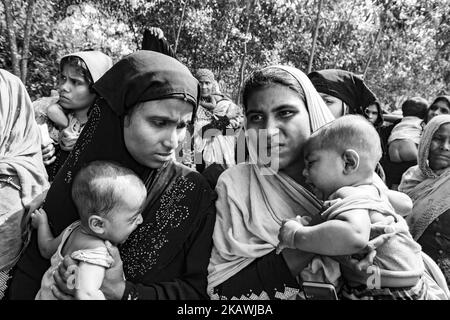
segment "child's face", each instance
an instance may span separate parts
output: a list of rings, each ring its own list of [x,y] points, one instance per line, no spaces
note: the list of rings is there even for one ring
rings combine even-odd
[[[305,166],[303,172],[307,183],[311,184],[319,194],[316,194],[319,198],[326,199],[334,192],[342,186],[342,181],[344,180],[343,173],[345,163],[344,162],[340,154],[333,150],[308,150],[305,154]]]
[[[86,108],[90,106],[93,102],[95,98],[95,94],[89,91],[89,83],[84,79],[83,75],[78,72],[74,67],[66,64],[63,67],[60,77],[59,90],[60,98],[58,103],[64,108],[70,110],[78,110]]]
[[[143,199],[140,190],[134,190],[134,186],[128,186],[128,192],[123,192],[121,201],[111,210],[105,218],[105,232],[103,238],[110,241],[114,244],[120,244],[126,241],[129,236],[143,221],[141,213]]]

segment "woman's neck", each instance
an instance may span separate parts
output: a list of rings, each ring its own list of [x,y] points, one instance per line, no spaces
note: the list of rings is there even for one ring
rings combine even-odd
[[[78,109],[80,110],[75,110],[73,113],[76,119],[82,124],[86,123],[88,120],[88,112],[89,108],[87,107],[88,108]]]

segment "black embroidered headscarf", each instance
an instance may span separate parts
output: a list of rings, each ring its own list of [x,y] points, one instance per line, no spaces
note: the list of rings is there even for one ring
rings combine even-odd
[[[351,72],[338,69],[326,69],[328,70],[323,70],[311,72],[308,76],[316,89],[320,93],[324,93],[340,99],[348,105],[350,109],[349,112],[352,114],[363,114],[364,109],[369,105],[373,103],[377,100],[375,94],[367,87],[362,78]]]
[[[175,59],[163,54],[152,51],[139,51],[124,58],[118,62],[95,83],[94,88],[106,101],[116,114],[120,116],[124,114],[138,103],[151,100],[165,99],[171,97],[180,98],[193,104],[194,108],[194,115],[197,104],[197,99],[199,91],[198,81],[192,75],[186,66]]]

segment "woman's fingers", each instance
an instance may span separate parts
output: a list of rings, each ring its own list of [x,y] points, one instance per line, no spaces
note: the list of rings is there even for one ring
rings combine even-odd
[[[59,290],[58,289],[56,286],[52,286],[51,289],[54,296],[59,300],[74,300],[74,297],[70,295],[64,293]]]
[[[44,165],[48,166],[49,165],[53,163],[56,159],[56,156],[54,156],[48,160],[45,160],[43,161]]]

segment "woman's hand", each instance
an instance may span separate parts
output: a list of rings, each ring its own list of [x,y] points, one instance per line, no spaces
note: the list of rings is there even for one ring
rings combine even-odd
[[[110,268],[106,269],[105,277],[103,281],[102,285],[100,289],[105,295],[106,299],[113,300],[121,300],[125,290],[125,280],[123,272],[123,265],[118,248],[114,246],[108,241],[105,242],[108,251],[114,260],[113,264]]]
[[[42,146],[42,153],[44,165],[48,166],[49,165],[53,163],[56,159],[55,152],[55,148],[53,144],[54,143],[50,143],[45,146]]]
[[[77,262],[70,257],[71,256],[66,256],[53,275],[53,278],[56,284],[51,288],[54,295],[58,300],[74,300],[74,297],[76,285],[76,278]]]

